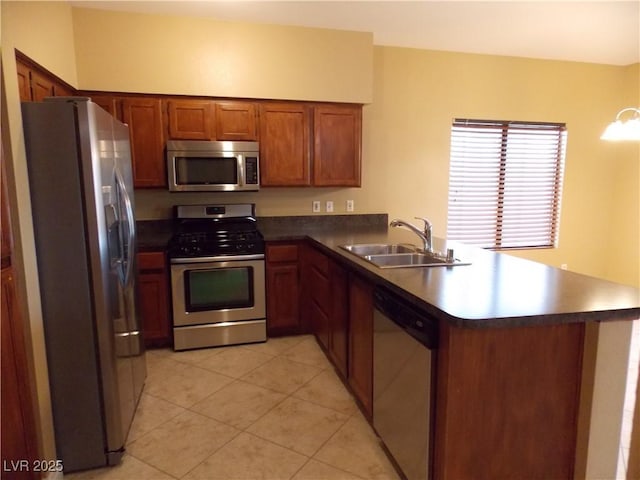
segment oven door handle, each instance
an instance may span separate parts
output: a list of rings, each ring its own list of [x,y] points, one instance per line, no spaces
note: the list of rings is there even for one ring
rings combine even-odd
[[[171,264],[194,264],[210,262],[230,262],[252,260],[262,260],[265,258],[265,254],[251,254],[249,255],[237,255],[215,256],[204,257],[182,258],[172,258],[170,261]]]

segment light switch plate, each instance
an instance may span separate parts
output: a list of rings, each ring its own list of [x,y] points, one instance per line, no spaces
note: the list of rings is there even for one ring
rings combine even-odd
[[[321,211],[321,205],[320,201],[313,201],[312,204],[312,212],[317,213]]]
[[[334,208],[334,206],[333,201],[326,201],[326,212],[333,212]]]

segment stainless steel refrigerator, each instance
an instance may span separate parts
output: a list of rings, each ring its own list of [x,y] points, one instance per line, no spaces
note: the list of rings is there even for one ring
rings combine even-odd
[[[136,240],[133,198],[132,171],[128,127],[114,118],[87,98],[64,97],[48,99],[39,103],[22,103],[22,110],[45,337],[57,454],[66,472],[116,464],[122,456],[126,439],[146,376],[146,370],[140,322],[136,309],[135,266]]]

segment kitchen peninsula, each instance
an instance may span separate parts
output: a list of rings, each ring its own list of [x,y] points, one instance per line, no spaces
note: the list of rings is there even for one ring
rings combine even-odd
[[[590,346],[601,322],[622,322],[640,318],[640,290],[507,255],[435,239],[434,246],[439,252],[453,247],[456,257],[471,262],[469,266],[381,269],[340,248],[346,244],[397,243],[419,243],[410,231],[389,228],[387,215],[347,215],[327,217],[264,217],[257,220],[267,242],[267,297],[270,304],[289,301],[293,309],[284,308],[287,318],[296,317],[283,332],[312,332],[370,420],[372,415],[372,343],[373,293],[376,288],[387,289],[439,321],[439,342],[436,354],[435,407],[433,434],[433,478],[572,478],[585,468],[585,453],[592,433],[589,424],[595,363],[601,360]],[[284,260],[284,285],[269,279],[270,269],[277,265]],[[267,321],[277,322],[278,308]]]

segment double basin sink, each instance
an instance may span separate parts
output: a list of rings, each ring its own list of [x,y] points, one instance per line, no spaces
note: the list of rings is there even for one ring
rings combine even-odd
[[[380,268],[432,267],[439,266],[443,266],[447,267],[470,264],[457,259],[450,258],[437,252],[428,253],[415,246],[406,244],[354,244],[352,245],[341,245],[340,247]]]

